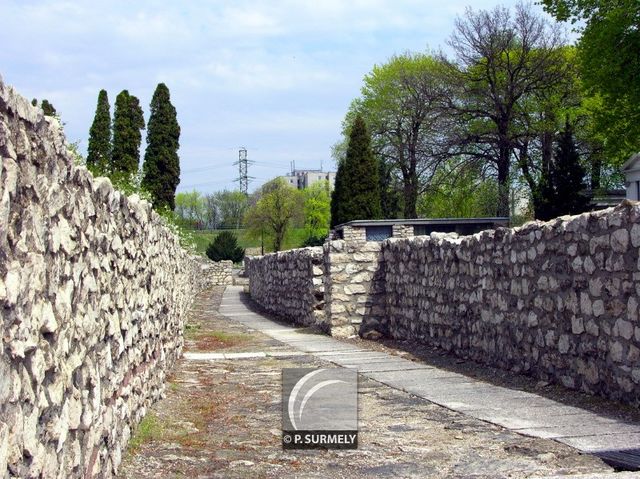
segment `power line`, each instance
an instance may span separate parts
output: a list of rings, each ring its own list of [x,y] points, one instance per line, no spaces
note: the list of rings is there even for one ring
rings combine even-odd
[[[215,184],[228,183],[232,181],[233,180],[211,180],[213,181],[209,181],[195,184],[185,185],[179,185],[180,188],[194,188],[200,186],[206,186]]]
[[[252,160],[249,164],[254,164],[260,168],[271,169],[286,170],[287,168],[285,165],[273,163]],[[205,166],[187,170],[181,170],[181,174],[198,173],[212,170],[216,169],[220,169],[220,165],[213,165],[209,166]]]

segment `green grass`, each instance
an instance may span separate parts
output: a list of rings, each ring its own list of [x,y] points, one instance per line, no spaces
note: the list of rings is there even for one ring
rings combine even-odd
[[[163,429],[162,425],[157,416],[150,412],[142,419],[129,443],[129,448],[132,452],[136,451],[144,444],[161,438]]]
[[[213,338],[221,342],[225,342],[229,343],[234,342],[242,342],[247,341],[252,338],[250,335],[242,333],[231,333],[220,331],[214,331],[207,334],[208,336]]]
[[[193,236],[196,247],[196,251],[201,254],[205,254],[206,249],[209,244],[221,230],[213,231],[211,230],[205,231],[192,230],[188,232]],[[301,247],[305,239],[305,233],[304,228],[295,228],[290,230],[285,240],[283,250],[291,249]],[[260,248],[260,238],[256,239],[249,237],[246,230],[241,229],[229,230],[237,236],[239,245],[243,248]],[[265,239],[265,252],[272,252],[272,243],[267,239]]]

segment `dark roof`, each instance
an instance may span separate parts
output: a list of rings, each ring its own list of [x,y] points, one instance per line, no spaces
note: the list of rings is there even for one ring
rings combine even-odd
[[[339,229],[345,226],[360,226],[364,227],[369,226],[407,225],[437,225],[448,224],[454,225],[482,224],[504,226],[509,226],[509,217],[488,217],[486,218],[444,218],[430,219],[426,218],[408,219],[395,219],[373,220],[355,220],[338,225],[334,228]]]

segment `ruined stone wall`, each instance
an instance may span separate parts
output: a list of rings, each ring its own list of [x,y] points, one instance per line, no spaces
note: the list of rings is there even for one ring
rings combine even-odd
[[[360,334],[364,335],[373,329],[385,333],[384,308],[385,304],[384,289],[384,263],[381,252],[381,242],[334,240],[324,244],[324,260],[325,312],[326,320],[330,327],[330,332],[333,336],[344,337]]]
[[[178,241],[146,201],[122,196],[105,178],[93,179],[84,167],[74,165],[57,121],[32,106],[0,81],[0,336],[0,477],[111,477],[116,470],[132,431],[153,401],[162,396],[164,375],[181,353],[184,313],[196,292],[208,285],[199,262],[181,248]]]
[[[208,258],[202,257],[197,257],[201,268],[201,273],[207,285],[211,286],[216,285],[229,285],[233,284],[233,278],[232,274],[233,262],[229,260],[225,260],[217,262],[210,261]]]
[[[453,352],[457,355],[518,372],[523,372],[573,388],[636,404],[640,403],[640,324],[637,319],[640,290],[640,266],[638,262],[638,249],[640,245],[640,205],[623,204],[617,208],[544,223],[531,223],[520,228],[492,230],[459,238],[447,238],[440,235],[410,239],[392,239],[384,241],[385,284],[389,333],[396,338],[418,340]]]
[[[297,324],[306,325],[317,324],[326,330],[324,314],[323,255],[322,247],[309,247],[253,257],[245,257],[245,273],[249,280],[250,297],[267,311]]]

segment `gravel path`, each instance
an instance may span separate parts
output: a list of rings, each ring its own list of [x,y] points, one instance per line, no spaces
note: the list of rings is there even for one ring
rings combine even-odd
[[[153,406],[133,439],[118,476],[124,478],[221,477],[228,478],[313,477],[321,478],[410,477],[511,478],[588,473],[606,473],[612,470],[598,459],[553,441],[527,437],[450,410],[369,379],[361,379],[359,390],[360,424],[359,449],[354,451],[283,451],[281,447],[280,376],[283,367],[328,367],[328,363],[305,354],[293,355],[296,350],[221,315],[218,311],[223,288],[215,288],[199,295],[187,320],[185,352],[235,353],[240,352],[278,353],[273,357],[254,357],[246,359],[218,359],[211,361],[181,359],[170,378],[165,398]]]

